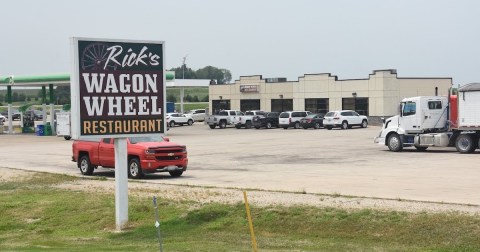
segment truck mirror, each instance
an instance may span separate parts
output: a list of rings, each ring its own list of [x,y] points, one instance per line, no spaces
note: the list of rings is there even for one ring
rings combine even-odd
[[[399,112],[398,110],[399,113],[399,116],[402,117],[402,103],[400,103],[398,108]]]

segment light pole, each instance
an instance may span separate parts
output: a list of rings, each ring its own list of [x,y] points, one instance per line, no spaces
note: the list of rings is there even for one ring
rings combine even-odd
[[[283,98],[283,94],[280,94],[279,97],[281,100],[281,112],[284,112],[284,107]]]
[[[355,92],[353,92],[352,95],[354,99],[354,111],[356,111],[356,101],[357,93]]]
[[[183,58],[182,65],[182,79],[184,79],[184,73],[186,65],[185,61],[186,63],[186,59],[188,55],[189,54],[185,55]]]

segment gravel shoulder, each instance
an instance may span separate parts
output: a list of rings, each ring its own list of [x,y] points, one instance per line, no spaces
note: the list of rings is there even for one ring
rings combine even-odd
[[[349,210],[370,209],[384,211],[392,211],[442,213],[454,212],[473,215],[480,214],[480,206],[476,205],[452,204],[433,202],[424,202],[399,199],[382,199],[358,197],[351,197],[339,195],[323,195],[299,192],[298,193],[255,190],[247,190],[249,204],[260,207],[275,206],[290,206],[299,205],[326,208],[324,207],[331,207]],[[129,180],[129,195],[150,198],[157,195],[161,200],[178,201],[191,201],[200,204],[215,203],[236,204],[243,203],[243,191],[239,189],[229,188],[218,188],[195,186],[179,185],[157,184],[146,183],[139,181]],[[75,191],[85,191],[99,193],[114,193],[115,189],[115,180],[110,178],[104,179],[93,179],[82,177],[77,180],[56,185],[56,188]],[[36,172],[7,168],[0,168],[0,183],[22,180],[34,176]]]

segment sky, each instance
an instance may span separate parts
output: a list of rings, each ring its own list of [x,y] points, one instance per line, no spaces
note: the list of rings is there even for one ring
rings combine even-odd
[[[181,66],[184,57],[187,66],[195,70],[209,65],[230,70],[234,81],[241,76],[261,75],[265,78],[285,77],[290,81],[295,81],[304,74],[331,73],[341,79],[355,79],[366,78],[375,69],[397,69],[398,77],[452,77],[454,85],[461,85],[473,82],[480,82],[480,17],[480,1],[470,0],[447,1],[443,0],[337,0],[333,1],[309,0],[251,0],[233,1],[219,0],[131,1],[119,0],[43,1],[0,0],[2,12],[0,19],[0,76],[53,74],[71,72],[70,37],[77,37],[165,41],[165,61],[167,69]]]

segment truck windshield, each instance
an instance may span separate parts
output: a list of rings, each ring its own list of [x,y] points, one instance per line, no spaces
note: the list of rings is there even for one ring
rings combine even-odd
[[[414,102],[409,102],[411,101],[404,103],[403,110],[402,112],[403,116],[415,115],[416,113],[416,103]]]
[[[165,140],[160,136],[150,136],[148,137],[130,137],[129,140],[131,144],[134,144],[142,142],[164,142]]]

